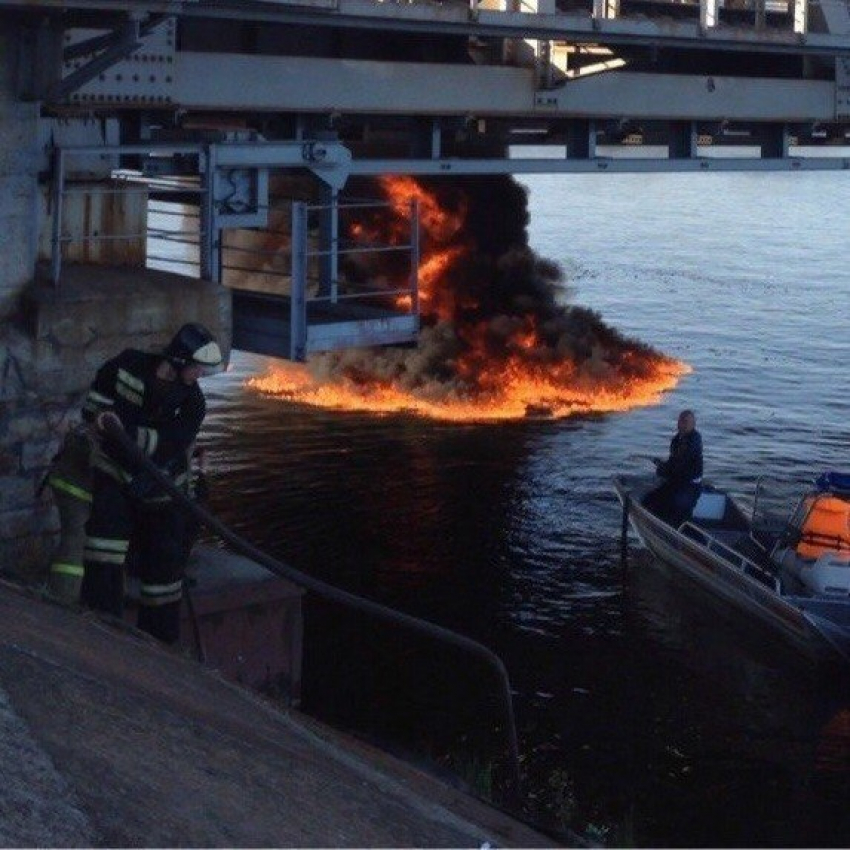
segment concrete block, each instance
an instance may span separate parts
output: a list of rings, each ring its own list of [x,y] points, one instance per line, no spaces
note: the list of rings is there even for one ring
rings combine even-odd
[[[32,226],[30,215],[35,203],[36,185],[34,177],[13,170],[8,172],[0,171],[0,215],[3,219],[18,218],[30,227]],[[3,134],[0,130],[0,146],[3,142]]]
[[[129,346],[149,350],[160,349],[184,321],[200,321],[217,335],[224,351],[229,352],[230,343],[231,301],[229,289],[217,284],[160,271],[78,264],[64,266],[60,286],[53,287],[40,278],[24,292],[22,303],[26,324],[35,340],[49,344],[52,348],[39,348],[37,357],[46,369],[57,368],[58,363],[48,358],[58,356],[63,366],[63,348],[74,351],[72,359],[86,354],[94,348],[109,349],[109,356]],[[112,337],[116,344],[104,344]]]
[[[60,364],[53,368],[43,368],[38,371],[37,391],[45,397],[54,397],[73,392],[75,401],[71,405],[78,415],[85,395],[95,375],[96,366],[93,364],[75,368],[71,366],[64,367]]]
[[[30,537],[36,545],[40,536],[56,533],[56,513],[35,499],[37,485],[58,444],[60,434],[72,419],[78,421],[84,396],[100,365],[127,347],[160,351],[184,321],[202,321],[218,336],[225,354],[229,353],[231,312],[230,290],[215,284],[159,271],[87,265],[66,265],[59,288],[40,278],[30,283],[21,297],[14,299],[24,322],[22,330],[8,322],[0,326],[0,476],[0,489],[0,542]],[[4,293],[0,286],[0,305]]]
[[[21,339],[20,334],[8,333],[0,325],[0,432],[4,417],[16,411],[22,403],[35,403],[36,370],[33,361],[33,347],[30,341]]]
[[[17,474],[0,477],[0,514],[7,513],[29,508],[35,500],[37,486],[34,475],[21,476]]]
[[[21,406],[8,411],[4,421],[0,423],[0,439],[4,445],[33,440],[47,439],[54,434],[56,426],[50,420],[44,407]]]
[[[282,696],[295,706],[300,700],[303,629],[302,599],[303,589],[271,573],[263,567],[235,553],[206,546],[195,546],[186,572],[193,582],[190,592],[192,606],[185,605],[181,631],[183,643],[192,646],[195,640],[194,629],[196,625],[208,662],[219,669],[226,677],[242,684]]]
[[[46,470],[57,451],[60,443],[59,436],[49,439],[26,441],[21,445],[20,466],[21,472],[26,473],[30,472],[38,474]]]
[[[84,348],[90,345],[97,337],[97,331],[93,326],[80,323],[71,315],[63,317],[58,317],[51,329],[53,343],[58,347],[69,348]]]
[[[33,231],[34,223],[32,219],[36,209],[35,200],[35,179],[15,174],[11,176],[0,176],[0,231],[3,235],[0,256],[0,315],[8,315],[15,310],[16,300],[32,277],[36,242]],[[0,162],[0,174],[3,167]]]
[[[37,115],[18,116],[7,111],[0,118],[0,175],[27,175],[34,191],[38,151],[34,145],[37,128]]]
[[[37,584],[46,581],[50,561],[55,545],[56,535],[51,533],[32,533],[32,534],[11,539],[0,538],[0,572],[12,576],[29,584]]]
[[[0,481],[4,475],[10,475],[16,473],[20,469],[21,445],[15,445],[6,447],[0,448]]]
[[[0,541],[18,538],[35,536],[48,533],[52,534],[58,531],[58,518],[52,504],[46,500],[32,504],[26,509],[0,510]]]

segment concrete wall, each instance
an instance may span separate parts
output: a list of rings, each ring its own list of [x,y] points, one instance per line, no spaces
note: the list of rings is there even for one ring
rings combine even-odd
[[[37,212],[37,185],[38,151],[34,143],[37,138],[38,118],[38,104],[19,102],[15,96],[15,86],[18,39],[14,30],[5,25],[0,32],[0,238],[2,242],[0,253],[0,320],[14,312],[21,288],[31,279],[37,241],[37,232],[32,225]]]
[[[43,471],[51,456],[69,404],[68,399],[46,402],[38,396],[31,340],[12,322],[23,288],[32,279],[37,241],[37,181],[38,153],[37,146],[38,108],[36,104],[19,102],[15,96],[16,50],[16,32],[5,26],[0,35],[0,567],[4,570],[14,565],[44,562],[48,556],[56,525],[55,515],[48,504],[38,501],[36,495]]]
[[[47,398],[40,395],[32,342],[27,336],[7,322],[0,326],[0,571],[17,575],[27,575],[46,569],[58,524],[51,502],[38,498],[39,486],[49,462],[68,423],[71,410],[79,407],[79,402],[69,394]]]

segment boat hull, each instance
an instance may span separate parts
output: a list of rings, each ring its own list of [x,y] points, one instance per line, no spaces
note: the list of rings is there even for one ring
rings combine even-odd
[[[840,603],[831,610],[825,610],[821,600],[782,595],[776,586],[771,586],[747,573],[740,563],[734,563],[654,516],[641,505],[637,492],[626,477],[615,478],[615,489],[627,513],[630,524],[647,549],[660,561],[676,572],[686,576],[702,588],[751,619],[760,622],[797,649],[816,659],[827,659],[836,655],[850,662],[850,630],[836,624],[830,616],[840,619],[850,615],[850,603]]]

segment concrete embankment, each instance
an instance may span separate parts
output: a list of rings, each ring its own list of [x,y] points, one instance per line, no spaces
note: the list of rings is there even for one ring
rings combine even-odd
[[[182,655],[160,646],[136,631],[94,615],[60,608],[8,582],[0,582],[0,817],[0,846],[424,846],[552,846],[552,841],[478,801],[390,757],[319,724],[294,711],[284,711]]]

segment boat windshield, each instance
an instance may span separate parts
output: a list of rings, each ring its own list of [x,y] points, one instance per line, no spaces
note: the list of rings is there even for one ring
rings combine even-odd
[[[799,486],[789,485],[787,481],[778,481],[761,477],[757,483],[753,509],[751,533],[753,537],[764,549],[769,551],[778,543],[787,539],[794,531],[794,526],[789,522],[800,503],[799,495],[800,491]]]

